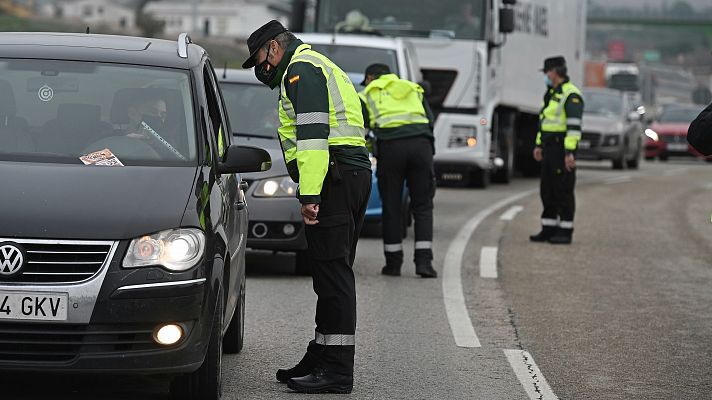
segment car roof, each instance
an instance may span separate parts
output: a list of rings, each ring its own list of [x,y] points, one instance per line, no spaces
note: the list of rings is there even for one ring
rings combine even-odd
[[[347,46],[364,47],[397,50],[405,46],[401,38],[373,36],[369,36],[352,34],[335,34],[337,35],[318,33],[297,34],[299,39],[308,44],[331,44]]]
[[[183,58],[178,55],[178,42],[169,40],[113,35],[66,33],[7,32],[0,34],[0,58],[47,59],[119,63],[175,68],[189,69],[199,64],[205,53],[203,48],[195,44],[188,45],[188,58]]]
[[[220,82],[232,83],[261,84],[256,78],[252,69],[227,69],[223,70],[217,70],[216,73]]]

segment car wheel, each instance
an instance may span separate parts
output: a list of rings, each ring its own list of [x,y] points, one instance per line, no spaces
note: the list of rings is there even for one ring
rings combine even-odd
[[[173,378],[170,385],[170,392],[173,400],[220,400],[222,393],[222,382],[221,367],[223,348],[223,342],[222,331],[224,315],[224,301],[222,293],[218,293],[218,305],[215,310],[209,342],[206,354],[203,363],[199,369],[191,374],[181,375]]]
[[[626,160],[625,159],[627,151],[627,150],[628,149],[624,148],[619,157],[615,159],[612,160],[612,165],[613,169],[619,170],[623,170],[624,169]]]
[[[295,275],[308,276],[312,276],[312,265],[311,258],[309,254],[308,250],[304,250],[300,251],[297,251],[295,259]]]
[[[640,146],[639,145],[637,149],[633,158],[627,161],[627,167],[631,169],[638,169],[640,160],[641,154]]]
[[[668,161],[668,155],[659,155],[659,160],[662,161]]]
[[[237,304],[234,314],[223,339],[223,349],[226,354],[235,354],[240,352],[244,345],[245,304],[245,284],[246,280],[243,274],[239,290]]]

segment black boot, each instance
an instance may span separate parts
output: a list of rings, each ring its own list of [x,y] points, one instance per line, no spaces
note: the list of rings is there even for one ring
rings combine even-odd
[[[296,366],[288,369],[277,369],[276,376],[277,380],[282,383],[287,383],[289,379],[296,377],[301,377],[309,374],[316,366],[318,359],[316,354],[320,346],[316,345],[312,340],[309,345],[306,353]]]
[[[287,383],[289,388],[297,392],[314,394],[327,393],[350,394],[353,388],[353,377],[348,375],[343,375],[334,373],[322,368],[315,368],[310,374],[301,377],[289,379]]]
[[[547,226],[543,226],[541,231],[538,234],[530,236],[530,241],[535,242],[545,242],[549,240],[556,232],[557,227]]]
[[[386,266],[382,268],[381,274],[389,276],[401,276],[401,268],[403,261],[403,251],[398,251],[396,252],[385,252]]]
[[[431,264],[432,263],[418,263],[420,264],[416,264],[416,274],[421,276],[423,278],[437,278],[438,274],[437,273],[433,268]]]
[[[573,229],[558,228],[555,234],[550,237],[548,241],[552,244],[572,244],[572,237]]]
[[[423,278],[437,278],[437,272],[433,269],[432,264],[433,255],[431,249],[416,249],[414,255],[414,262],[416,266],[416,274],[421,276]]]

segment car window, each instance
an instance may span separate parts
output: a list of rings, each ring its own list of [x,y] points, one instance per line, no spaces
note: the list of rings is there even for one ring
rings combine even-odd
[[[268,138],[278,138],[277,130],[279,126],[278,107],[278,100],[274,92],[264,85],[241,83],[222,82],[221,87],[234,135],[256,136]]]
[[[225,125],[222,119],[218,98],[213,86],[211,69],[209,65],[204,66],[204,74],[203,78],[207,101],[207,105],[210,122],[211,133],[216,144],[219,157],[223,158],[226,149],[229,144],[225,136]]]
[[[659,121],[665,123],[685,123],[689,124],[697,117],[701,110],[697,109],[689,108],[666,108],[660,116]]]
[[[589,91],[583,91],[585,108],[584,106],[584,112],[588,114],[595,114],[607,116],[621,116],[623,109],[623,102],[621,94],[616,93]]]
[[[182,165],[195,163],[197,151],[190,78],[187,72],[170,69],[88,62],[45,60],[1,60],[0,65],[0,89],[3,93],[0,105],[0,156],[1,160],[81,164],[79,157],[108,148],[124,165]]]

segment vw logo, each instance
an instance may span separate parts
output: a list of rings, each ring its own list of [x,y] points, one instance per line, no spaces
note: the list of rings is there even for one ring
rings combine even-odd
[[[23,251],[17,245],[6,243],[4,244],[0,244],[0,276],[12,276],[18,274],[24,264],[25,258]]]

